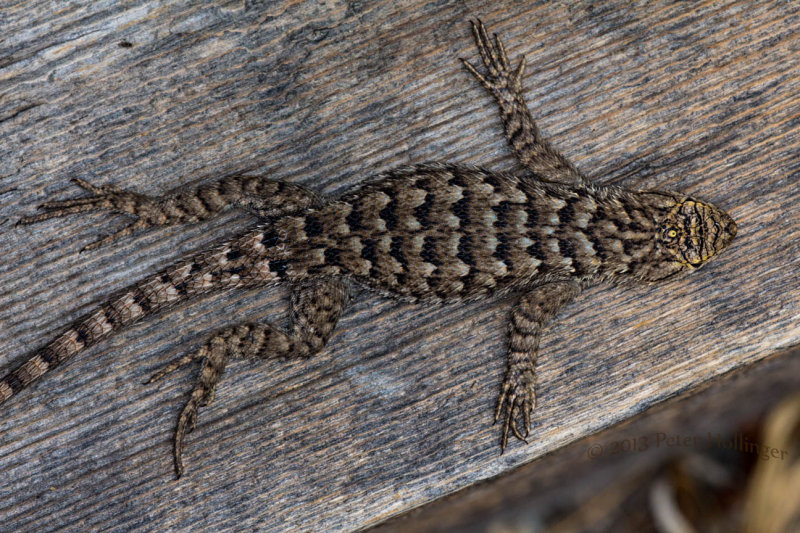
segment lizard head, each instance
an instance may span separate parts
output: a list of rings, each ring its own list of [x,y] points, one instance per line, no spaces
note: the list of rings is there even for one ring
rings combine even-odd
[[[661,222],[657,235],[657,246],[687,268],[698,268],[727,247],[737,232],[737,226],[731,217],[724,211],[710,204],[688,198],[676,204]]]
[[[649,281],[661,280],[679,273],[697,269],[726,248],[737,233],[736,223],[727,213],[711,204],[689,197],[680,197],[676,195],[666,205],[662,204],[661,215],[656,225],[655,246],[660,258],[649,265],[645,272],[639,272],[642,278]]]

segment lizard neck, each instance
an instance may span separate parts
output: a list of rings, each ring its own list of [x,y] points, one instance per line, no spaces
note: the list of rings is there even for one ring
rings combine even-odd
[[[656,240],[659,222],[675,203],[671,196],[658,193],[639,193],[615,187],[575,187],[545,183],[530,188],[530,206],[527,210],[526,226],[531,244],[526,251],[536,259],[535,268],[538,274],[576,278],[588,284],[612,278],[625,277],[648,279],[643,273],[653,261],[662,261]]]
[[[606,253],[602,255],[601,274],[605,277],[624,277],[638,279],[651,279],[650,272],[656,268],[663,268],[666,259],[657,245],[657,234],[661,221],[677,201],[671,193],[651,192],[635,192],[622,189],[611,189],[597,199],[599,216],[594,217],[595,222],[592,232],[599,245]]]

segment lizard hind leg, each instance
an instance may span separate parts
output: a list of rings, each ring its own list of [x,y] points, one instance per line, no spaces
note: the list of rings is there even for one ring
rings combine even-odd
[[[290,327],[286,330],[269,323],[245,323],[227,327],[216,333],[196,352],[171,363],[151,378],[150,382],[155,381],[182,366],[197,359],[203,359],[203,365],[197,382],[188,401],[179,416],[175,433],[173,450],[176,477],[180,478],[184,471],[182,457],[185,435],[196,427],[198,409],[213,402],[216,386],[223,373],[228,357],[268,359],[281,358],[307,358],[321,351],[332,334],[346,304],[348,293],[346,284],[339,280],[326,279],[306,283],[293,289]]]
[[[98,186],[79,178],[70,180],[89,193],[89,196],[45,202],[39,205],[40,213],[20,218],[16,225],[28,225],[55,218],[95,211],[104,211],[125,215],[134,219],[122,228],[87,245],[82,251],[92,250],[109,244],[140,230],[158,226],[192,223],[208,219],[225,210],[234,208],[245,209],[262,218],[276,218],[301,212],[306,209],[324,204],[324,199],[300,185],[272,180],[262,176],[230,176],[194,189],[177,190],[160,196],[149,196],[110,185]]]

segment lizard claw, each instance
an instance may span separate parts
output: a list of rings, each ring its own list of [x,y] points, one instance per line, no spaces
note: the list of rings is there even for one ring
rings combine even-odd
[[[494,42],[490,39],[483,23],[479,19],[471,22],[473,36],[484,66],[487,70],[487,74],[482,74],[467,60],[461,59],[463,64],[479,81],[487,90],[497,98],[501,100],[511,95],[521,93],[521,82],[526,63],[523,55],[520,60],[517,68],[512,70],[504,46],[497,34],[493,34]]]
[[[80,251],[81,253],[102,247],[103,246],[131,234],[140,229],[146,228],[149,225],[140,219],[123,227],[114,233],[105,236],[84,246]]]
[[[505,450],[508,440],[509,430],[517,438],[527,444],[527,438],[530,433],[531,423],[531,413],[535,405],[535,397],[533,385],[533,371],[526,369],[519,373],[509,369],[504,380],[495,414],[495,423],[499,420],[501,415],[505,409],[501,446],[501,454]],[[518,421],[521,414],[524,433],[519,429]]]
[[[185,355],[180,358],[175,360],[161,368],[158,372],[152,375],[144,384],[149,384],[158,381],[167,375],[192,362],[207,355],[206,350],[199,350],[192,353]]]
[[[184,446],[184,438],[187,433],[191,433],[196,427],[198,402],[199,396],[196,389],[193,393],[191,398],[182,411],[179,417],[174,438],[174,462],[176,478],[180,478],[183,473],[182,453]]]
[[[214,367],[209,365],[208,351],[205,347],[194,353],[183,357],[166,366],[163,370],[152,377],[149,382],[155,381],[178,368],[198,358],[205,358],[200,379],[193,390],[190,398],[179,416],[174,438],[174,461],[176,477],[180,478],[183,472],[182,454],[185,435],[192,432],[196,428],[198,415],[198,407],[205,407],[213,401],[215,395],[216,385],[220,375],[221,369],[217,372],[213,371]]]
[[[117,188],[111,185],[97,186],[79,178],[74,178],[70,181],[93,194],[89,196],[64,200],[47,201],[37,206],[42,212],[34,215],[21,217],[15,225],[28,225],[47,220],[84,212],[106,210],[117,213],[133,215],[138,219],[114,233],[106,236],[85,246],[81,252],[98,248],[129,235],[138,230],[151,226],[154,222],[140,217],[141,209],[154,206],[154,198]]]

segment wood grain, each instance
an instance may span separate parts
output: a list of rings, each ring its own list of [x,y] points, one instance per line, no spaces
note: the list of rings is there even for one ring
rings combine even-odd
[[[198,429],[187,438],[186,477],[175,483],[169,453],[174,422],[195,377],[186,369],[156,387],[141,384],[156,368],[200,343],[211,329],[245,319],[264,320],[285,316],[285,291],[254,291],[204,299],[139,325],[91,351],[3,406],[0,420],[0,531],[102,530],[237,531],[346,531],[359,529],[511,469],[778,352],[800,342],[800,188],[798,184],[800,133],[800,7],[795,3],[626,1],[531,3],[511,2],[246,0],[197,3],[144,0],[74,3],[5,1],[0,20],[0,368],[9,368],[98,299],[196,248],[235,232],[248,218],[234,213],[209,224],[147,232],[105,249],[79,255],[82,246],[124,223],[109,214],[75,217],[17,229],[12,224],[43,200],[78,195],[67,179],[75,175],[152,194],[237,173],[264,173],[335,195],[395,165],[440,159],[514,171],[493,102],[462,69],[456,58],[475,56],[467,19],[479,16],[503,36],[510,56],[527,55],[526,94],[543,131],[582,169],[603,182],[681,190],[727,208],[740,225],[732,249],[691,277],[661,285],[592,289],[564,312],[541,346],[534,438],[498,454],[499,432],[490,422],[504,363],[507,300],[424,309],[363,294],[354,302],[325,353],[308,361],[265,365],[240,360],[229,365],[213,405],[201,411]]]

